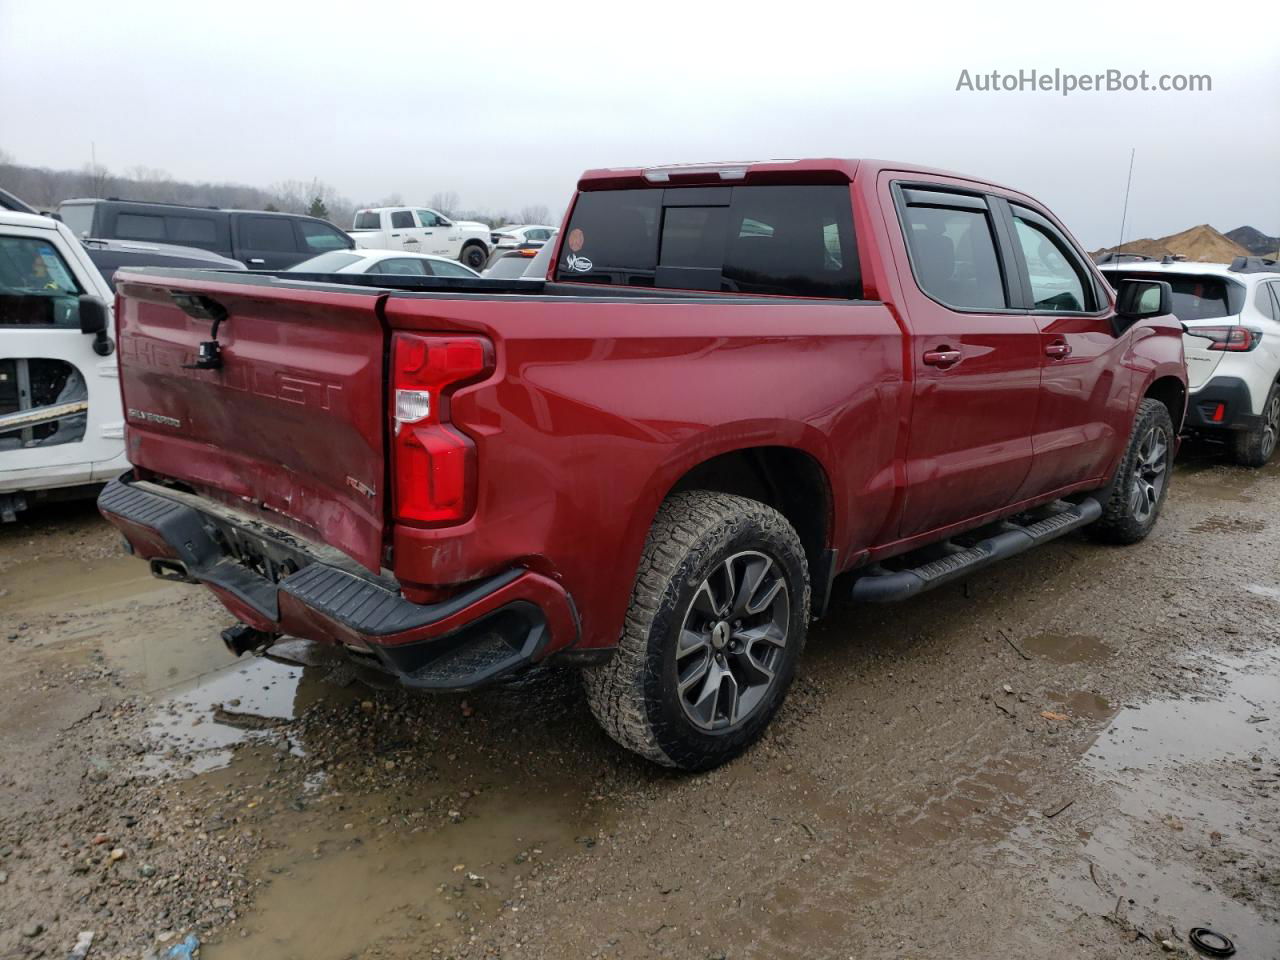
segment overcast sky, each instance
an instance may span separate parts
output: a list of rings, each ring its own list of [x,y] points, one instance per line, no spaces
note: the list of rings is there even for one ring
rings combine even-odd
[[[1089,248],[1116,242],[1131,146],[1138,148],[1126,238],[1166,234],[1205,221],[1225,231],[1245,223],[1280,234],[1280,45],[1269,5],[1202,6],[1180,13],[1176,4],[946,4],[931,12],[925,4],[854,5],[713,3],[603,2],[351,2],[83,2],[0,0],[0,148],[21,163],[77,169],[91,156],[117,173],[141,164],[190,180],[236,181],[263,187],[280,180],[320,178],[357,203],[395,194],[419,204],[439,190],[457,191],[464,206],[514,210],[537,202],[562,211],[578,173],[587,167],[804,156],[867,156],[911,161],[983,176],[1023,189],[1049,204]],[[1211,74],[1210,93],[956,92],[959,74],[1022,69]]]

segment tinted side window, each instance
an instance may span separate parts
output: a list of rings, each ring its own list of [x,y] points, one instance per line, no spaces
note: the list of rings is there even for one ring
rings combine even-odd
[[[242,248],[250,250],[291,252],[297,250],[293,229],[293,221],[282,217],[245,217],[240,224]]]
[[[845,186],[792,186],[778,185],[585,192],[577,200],[557,267],[558,279],[601,283],[771,295],[857,298],[861,293],[849,191]]]
[[[393,211],[390,216],[392,229],[398,229],[413,228],[415,225],[412,212],[407,210]]]
[[[136,214],[119,213],[116,218],[115,236],[122,239],[129,239],[155,241],[163,242],[166,238],[164,218],[160,216]]]
[[[217,239],[216,225],[212,219],[193,217],[169,217],[170,242],[182,245],[201,246],[216,245]]]
[[[754,186],[734,188],[724,268],[725,288],[747,293],[854,298],[862,295],[849,189],[842,186],[809,186],[787,187]]]
[[[984,210],[908,204],[903,209],[903,220],[914,273],[918,284],[924,292],[947,305],[968,309],[1001,309],[1007,306],[1001,272],[988,216]]]
[[[1014,206],[1012,210],[1017,239],[1027,266],[1035,309],[1071,312],[1081,312],[1091,309],[1091,298],[1086,296],[1087,285],[1085,271],[1064,239],[1035,213],[1023,213],[1022,208]]]
[[[351,244],[346,235],[325,224],[311,221],[301,220],[297,221],[306,249],[313,252],[322,252],[341,249],[348,249]]]

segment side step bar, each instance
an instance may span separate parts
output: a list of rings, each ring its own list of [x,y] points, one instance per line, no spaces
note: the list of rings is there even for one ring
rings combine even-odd
[[[1027,524],[1003,523],[999,532],[944,557],[915,567],[894,571],[871,572],[858,578],[852,586],[852,599],[857,602],[874,602],[881,603],[899,601],[968,575],[997,561],[1005,559],[1057,538],[1097,520],[1102,514],[1102,505],[1091,497],[1042,519]]]

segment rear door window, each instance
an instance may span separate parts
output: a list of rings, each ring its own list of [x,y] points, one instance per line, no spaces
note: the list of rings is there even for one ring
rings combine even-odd
[[[413,228],[415,225],[412,211],[406,210],[391,212],[391,227],[394,229],[402,229]]]
[[[206,217],[188,217],[176,216],[169,218],[169,236],[170,242],[181,245],[204,247],[213,247],[217,245],[217,229],[214,221]]]
[[[1008,306],[989,213],[983,200],[972,196],[929,190],[906,190],[900,210],[914,277],[922,291],[944,305],[965,310],[999,310]]]
[[[696,187],[583,192],[577,199],[557,266],[557,279],[606,284],[791,296],[853,298],[862,296],[848,186],[777,186]]]
[[[414,258],[390,258],[381,261],[367,272],[388,275],[431,275],[431,271],[426,261]]]
[[[161,216],[138,214],[121,213],[116,216],[115,237],[125,239],[164,242],[166,238],[165,219]]]

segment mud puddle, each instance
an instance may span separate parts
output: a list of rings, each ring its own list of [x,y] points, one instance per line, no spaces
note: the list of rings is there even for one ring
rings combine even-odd
[[[1110,658],[1115,652],[1113,647],[1100,638],[1087,635],[1048,633],[1040,633],[1022,639],[1021,646],[1027,653],[1044,657],[1056,664],[1064,665],[1100,663]]]
[[[526,891],[547,866],[595,845],[605,813],[593,783],[597,770],[586,759],[551,751],[535,724],[555,720],[563,692],[491,692],[471,698],[409,696],[400,691],[376,691],[354,680],[340,655],[298,640],[274,646],[273,659],[253,657],[170,688],[156,704],[146,734],[156,748],[143,762],[151,775],[179,775],[180,808],[191,813],[197,830],[236,854],[255,893],[244,901],[211,897],[224,932],[204,949],[206,960],[242,960],[265,957],[344,960],[376,945],[380,956],[429,956],[432,944],[463,941],[504,913],[518,914]],[[521,737],[528,741],[527,759],[519,753]]]
[[[1280,818],[1280,655],[1268,652],[1251,657],[1205,658],[1190,667],[1203,678],[1206,692],[1186,698],[1153,701],[1122,707],[1083,756],[1083,768],[1109,788],[1107,798],[1076,824],[1086,869],[1054,881],[1056,897],[1082,910],[1107,915],[1156,939],[1185,944],[1188,928],[1205,925],[1235,940],[1238,957],[1273,959],[1280,955],[1280,923],[1271,920],[1280,904],[1280,877],[1275,874]]]
[[[95,606],[116,604],[151,593],[162,593],[173,586],[152,577],[146,564],[127,554],[114,557],[95,559],[57,558],[19,564],[3,571],[0,581],[4,591],[0,596],[0,618],[15,620],[44,613],[70,611]]]

